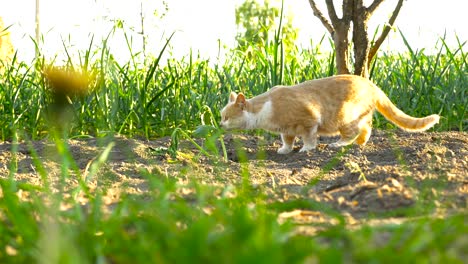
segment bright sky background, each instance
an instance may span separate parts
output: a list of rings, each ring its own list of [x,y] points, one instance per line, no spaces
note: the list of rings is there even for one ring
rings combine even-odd
[[[97,46],[102,44],[102,39],[109,34],[113,26],[112,20],[123,20],[128,34],[133,35],[134,51],[141,51],[141,36],[132,33],[131,27],[136,32],[140,30],[140,3],[143,3],[146,18],[145,31],[148,37],[148,53],[157,54],[162,47],[162,43],[172,32],[177,31],[171,43],[173,47],[173,56],[179,57],[188,54],[190,50],[199,51],[202,57],[216,57],[219,42],[232,48],[236,31],[234,12],[235,6],[240,4],[243,0],[167,0],[169,10],[163,18],[156,18],[153,14],[156,9],[158,14],[166,13],[161,0],[40,0],[41,30],[44,39],[42,44],[43,52],[49,60],[56,55],[63,56],[64,50],[62,40],[70,51],[87,50],[92,35]],[[395,24],[406,36],[413,49],[434,49],[437,39],[446,32],[448,41],[451,46],[456,46],[455,32],[462,43],[468,40],[468,20],[466,12],[468,8],[468,0],[406,0]],[[0,14],[7,26],[12,25],[10,29],[12,41],[21,59],[27,62],[31,60],[34,54],[34,46],[31,40],[34,36],[35,0],[0,0]],[[285,0],[286,12],[292,16],[294,26],[300,29],[298,46],[306,47],[310,46],[310,42],[317,43],[323,35],[328,33],[320,22],[312,13],[308,0]],[[386,0],[372,17],[370,28],[372,33],[377,25],[386,23],[397,0]],[[129,52],[122,31],[116,31],[110,42],[111,52],[122,60],[128,59]],[[381,49],[386,50],[404,50],[404,46],[398,32],[392,32]],[[328,14],[323,0],[316,0],[324,14]],[[340,7],[341,0],[336,0],[337,7]],[[364,3],[372,2],[368,0]]]

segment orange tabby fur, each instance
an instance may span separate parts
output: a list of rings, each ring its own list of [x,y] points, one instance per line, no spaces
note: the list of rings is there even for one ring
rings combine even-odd
[[[415,132],[427,130],[439,121],[439,116],[434,114],[423,118],[415,118],[407,115],[396,107],[383,92],[377,86],[367,79],[353,75],[340,75],[326,78],[308,81],[292,86],[277,86],[262,94],[247,100],[243,94],[230,93],[229,103],[221,112],[222,117],[221,126],[227,129],[264,129],[269,131],[281,133],[283,144],[277,153],[285,154],[292,151],[296,135],[302,137],[304,145],[300,151],[307,151],[315,148],[317,143],[317,135],[333,135],[340,134],[341,138],[329,146],[336,147],[348,145],[354,142],[360,145],[365,145],[371,134],[372,115],[375,109],[400,128],[408,131]]]

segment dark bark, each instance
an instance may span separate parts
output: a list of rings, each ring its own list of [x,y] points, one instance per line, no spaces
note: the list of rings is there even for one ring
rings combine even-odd
[[[353,33],[354,55],[355,64],[354,67],[354,74],[362,76],[368,78],[368,66],[367,62],[369,49],[369,41],[367,29],[368,29],[367,23],[369,19],[369,14],[367,10],[364,6],[362,0],[354,0],[353,27]]]
[[[309,0],[309,2],[313,11],[313,14],[321,21],[324,26],[329,32],[332,36],[334,33],[334,29],[330,22],[328,20],[317,7],[314,1],[313,0]]]
[[[335,32],[333,36],[334,43],[335,47],[336,57],[335,56],[337,70],[337,74],[350,74],[349,65],[349,60],[348,62],[349,55],[349,43],[348,34],[350,25],[343,22],[339,22],[335,27]]]

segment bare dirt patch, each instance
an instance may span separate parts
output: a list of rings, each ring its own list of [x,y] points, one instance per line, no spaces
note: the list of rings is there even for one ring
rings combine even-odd
[[[308,153],[299,153],[300,141],[292,154],[280,155],[275,152],[280,143],[277,136],[257,136],[237,134],[229,134],[224,137],[228,156],[228,162],[216,161],[203,155],[189,142],[181,142],[176,158],[171,157],[166,151],[170,144],[170,137],[150,141],[117,137],[98,139],[74,139],[67,142],[76,166],[65,180],[69,189],[79,186],[77,176],[85,180],[91,191],[101,187],[105,192],[105,204],[118,203],[122,194],[143,194],[150,188],[147,177],[164,177],[176,179],[181,186],[179,190],[189,201],[194,192],[189,183],[195,179],[198,183],[211,186],[221,194],[225,195],[230,186],[238,186],[248,181],[250,188],[260,195],[265,195],[270,203],[287,205],[280,216],[280,220],[291,219],[299,223],[311,223],[332,222],[326,214],[321,213],[321,206],[339,212],[350,225],[369,222],[369,215],[374,221],[398,223],[406,210],[414,210],[420,215],[428,214],[436,216],[443,216],[455,212],[466,211],[468,198],[468,134],[464,132],[440,132],[411,134],[398,131],[375,131],[367,145],[363,149],[356,145],[341,149],[330,149],[326,145],[337,139],[321,138],[317,149]],[[7,178],[12,170],[16,170],[14,177],[17,181],[39,186],[44,185],[44,177],[37,161],[42,165],[51,186],[58,186],[62,173],[63,156],[59,155],[54,143],[46,140],[18,144],[16,153],[12,151],[12,144],[8,142],[0,143],[0,177]],[[113,141],[114,145],[107,160],[101,164],[95,175],[93,169],[106,146]]]

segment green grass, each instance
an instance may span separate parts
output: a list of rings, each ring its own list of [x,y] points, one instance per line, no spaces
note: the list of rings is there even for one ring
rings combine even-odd
[[[10,164],[11,177],[0,179],[1,192],[0,207],[0,263],[239,263],[301,263],[312,261],[331,263],[380,261],[390,263],[397,261],[408,263],[431,261],[437,263],[445,262],[461,263],[466,254],[466,214],[456,214],[441,219],[426,217],[410,220],[404,224],[390,224],[374,227],[365,225],[358,229],[352,230],[347,227],[342,215],[330,207],[307,199],[293,200],[286,203],[271,203],[257,190],[249,188],[245,184],[235,187],[224,187],[219,197],[212,187],[200,185],[195,181],[184,184],[177,183],[177,179],[157,172],[141,172],[139,176],[147,179],[150,189],[143,194],[125,194],[110,212],[106,212],[103,199],[107,188],[104,184],[90,193],[86,184],[87,180],[96,177],[95,172],[106,162],[107,156],[113,145],[109,144],[94,161],[86,180],[81,178],[79,171],[73,172],[76,165],[68,154],[68,145],[59,138],[55,143],[56,151],[63,154],[63,177],[56,187],[58,192],[48,185],[46,172],[38,166],[44,185],[39,187],[15,181],[14,176],[16,169],[14,161]],[[287,222],[281,225],[277,219],[279,213],[299,208],[318,211],[338,221],[336,225],[326,224],[317,225],[325,229],[313,236],[306,236],[294,233],[294,224]],[[71,177],[70,172],[76,173],[75,178],[83,180],[71,189],[65,189],[65,181]],[[196,191],[189,200],[177,191],[179,187],[192,188]],[[89,201],[85,207],[76,198],[81,192]],[[18,197],[22,191],[29,193],[29,199],[23,200]],[[233,191],[239,194],[234,197],[222,194]],[[40,164],[32,148],[32,155],[36,163]],[[67,210],[62,209],[63,203],[70,204]],[[11,152],[16,154],[15,143]]]
[[[212,61],[190,54],[179,60],[170,59],[161,62],[162,54],[170,52],[164,45],[158,57],[139,63],[133,59],[124,64],[114,60],[104,41],[101,50],[90,50],[78,55],[79,59],[75,62],[70,55],[65,67],[85,72],[95,77],[90,85],[91,91],[86,96],[72,101],[75,124],[69,129],[68,134],[73,136],[80,135],[100,136],[109,133],[155,138],[171,134],[174,129],[193,130],[200,124],[200,113],[207,107],[211,109],[215,118],[219,120],[219,111],[225,104],[230,91],[241,91],[250,96],[257,95],[278,84],[292,84],[334,74],[334,55],[321,52],[319,46],[283,55],[280,41],[271,43],[263,47],[252,47],[246,51],[223,51],[229,54],[229,59],[224,62]],[[414,50],[407,42],[408,52],[395,54],[381,53],[371,70],[371,77],[401,109],[413,116],[423,116],[435,113],[442,115],[441,122],[434,129],[438,131],[455,130],[465,131],[467,127],[466,119],[467,61],[465,43],[460,42],[458,47],[448,47],[443,38],[436,44],[439,53],[429,55],[423,50]],[[7,66],[0,79],[0,98],[3,103],[0,107],[0,138],[4,140],[11,139],[15,130],[27,131],[33,139],[42,138],[48,134],[48,126],[43,116],[51,99],[46,90],[46,82],[41,73],[42,68],[53,63],[41,58],[30,65],[14,60],[12,64]],[[388,123],[381,117],[375,121],[376,127],[385,128]]]
[[[29,64],[15,60],[0,75],[0,139],[14,142],[11,152],[13,157],[8,166],[9,175],[0,177],[0,263],[241,263],[370,262],[380,258],[384,262],[461,262],[466,255],[466,214],[455,214],[442,219],[426,217],[400,225],[367,226],[354,230],[347,229],[340,213],[322,204],[303,199],[286,203],[269,203],[261,193],[251,189],[248,183],[249,172],[244,168],[241,173],[244,180],[241,185],[224,187],[221,193],[236,191],[237,196],[216,196],[212,187],[201,185],[194,181],[184,186],[174,178],[155,172],[140,172],[152,188],[143,195],[125,194],[109,214],[105,211],[103,197],[108,185],[105,181],[92,193],[87,184],[105,163],[112,144],[107,145],[90,166],[89,174],[84,178],[71,156],[66,142],[50,128],[47,113],[53,100],[41,70],[53,63],[41,58]],[[95,77],[86,96],[71,98],[73,120],[64,132],[65,137],[102,137],[119,133],[131,137],[154,138],[171,135],[176,143],[182,138],[188,139],[206,155],[226,156],[225,149],[218,150],[215,146],[221,136],[216,129],[219,112],[226,102],[230,91],[241,91],[250,96],[261,93],[277,84],[291,84],[334,74],[334,54],[323,53],[318,46],[284,55],[281,41],[277,39],[263,47],[252,47],[246,51],[226,51],[231,59],[224,62],[214,62],[191,53],[180,60],[161,61],[162,55],[168,52],[169,38],[157,57],[139,63],[135,58],[123,64],[114,60],[105,40],[101,50],[86,50],[74,61],[70,55],[64,67],[85,72]],[[380,54],[372,69],[372,79],[406,112],[417,117],[437,113],[443,117],[434,130],[466,130],[467,53],[463,42],[456,47],[448,47],[442,38],[436,45],[438,53],[430,55],[407,44],[408,52],[396,54]],[[19,166],[14,158],[18,151],[16,141],[41,139],[45,137],[54,142],[61,161],[61,173],[58,185],[51,185],[49,176],[33,147],[29,149],[41,184],[37,186],[20,182],[14,178]],[[290,208],[319,210],[340,223],[312,236],[296,235],[293,223],[278,224],[277,216]],[[189,200],[176,191],[181,187],[195,188],[194,198]],[[211,140],[211,146],[198,146],[191,136],[200,136]],[[377,127],[386,128],[389,124],[381,116],[374,121]],[[71,190],[66,188],[66,182],[72,178],[79,183]],[[85,207],[76,199],[81,194],[90,202]],[[30,197],[26,200],[17,198],[21,192],[28,192]],[[60,210],[64,202],[71,207],[67,210]]]

